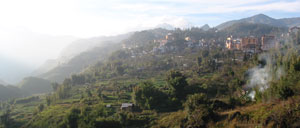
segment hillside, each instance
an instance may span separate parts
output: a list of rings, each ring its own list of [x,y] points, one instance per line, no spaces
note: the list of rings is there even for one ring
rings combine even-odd
[[[97,47],[82,53],[74,57],[67,62],[63,64],[61,64],[55,67],[47,72],[40,75],[39,76],[39,77],[52,81],[61,82],[66,78],[71,76],[71,74],[75,74],[80,72],[85,68],[96,63],[97,62],[105,60],[109,54],[116,50],[121,48],[120,45],[112,44],[110,42],[106,42],[102,47]]]
[[[0,127],[15,128],[21,127],[38,128],[50,127],[59,128],[167,128],[185,127],[194,128],[216,127],[220,128],[235,127],[300,127],[299,121],[300,111],[300,57],[299,53],[300,45],[300,35],[287,35],[287,27],[278,27],[264,24],[244,23],[238,23],[219,31],[214,28],[206,30],[199,28],[167,30],[163,29],[154,29],[134,32],[131,36],[114,45],[108,42],[104,46],[85,51],[74,57],[62,67],[56,67],[44,76],[48,79],[59,80],[60,83],[52,84],[53,92],[24,98],[19,98],[0,103],[0,115],[6,120],[1,120]],[[278,47],[274,47],[264,51],[247,52],[243,49],[230,50],[225,47],[225,41],[228,35],[241,38],[250,36],[261,37],[259,36],[271,34],[283,40]],[[27,78],[21,83],[20,88],[31,93],[42,92],[42,83],[50,84],[49,82],[38,78]],[[256,46],[261,44],[253,44]]]
[[[235,23],[233,25],[223,29],[224,30],[220,30],[228,35],[234,35],[238,37],[245,37],[250,35],[251,36],[259,37],[267,33],[273,35],[279,35],[284,32],[286,32],[289,30],[285,27],[279,27],[263,24],[244,23]]]
[[[19,84],[18,82],[18,87],[23,91],[27,93],[32,95],[35,94],[47,93],[52,91],[53,90],[51,86],[51,82],[47,80],[39,78],[33,77],[26,77],[28,78],[24,78]]]
[[[55,87],[53,93],[36,97],[18,99],[13,103],[3,103],[3,106],[14,106],[9,117],[12,127],[57,127],[61,128],[68,127],[111,127],[115,128],[128,127],[150,127],[154,128],[167,127],[254,127],[258,126],[267,127],[298,127],[300,109],[298,108],[300,87],[299,85],[300,61],[299,57],[293,49],[299,47],[295,42],[285,42],[285,50],[254,54],[235,52],[224,49],[221,44],[224,35],[234,32],[233,34],[269,34],[277,27],[259,24],[240,24],[240,25],[217,32],[209,30],[205,31],[199,28],[195,28],[188,30],[175,30],[171,31],[163,30],[152,30],[136,32],[122,43],[131,48],[119,48],[115,52],[107,53],[106,59],[88,67],[82,72],[68,77]],[[168,51],[155,53],[152,49],[159,45],[150,40],[162,39],[165,33],[172,33],[177,36],[177,39],[169,41],[166,47],[174,47]],[[84,52],[69,62],[75,63],[83,63],[107,52],[102,48],[96,48],[91,51]],[[221,39],[209,42],[209,46],[205,47],[194,46],[190,47],[184,37],[188,35],[192,37],[201,37],[206,40],[212,39]],[[265,75],[261,78],[268,80],[269,86],[263,91],[259,90],[259,86],[265,86],[264,80],[253,80],[261,77],[254,77],[256,73]],[[29,78],[23,82],[28,86],[32,84],[28,81],[35,81],[35,78]],[[129,105],[133,103],[134,107],[123,107]],[[267,62],[268,56],[272,56],[271,60]],[[280,72],[285,70],[287,74],[280,74]],[[253,81],[256,87],[250,87]],[[269,71],[261,73],[264,69]],[[254,91],[255,95],[251,96]],[[118,47],[113,45],[110,47]]]
[[[300,26],[300,17],[296,17],[298,18],[287,18],[279,19],[279,21],[283,22],[285,25],[289,27]]]
[[[275,19],[273,18],[263,14],[258,14],[251,17],[241,19],[237,20],[233,20],[231,21],[225,22],[215,27],[220,30],[221,30],[231,26],[235,24],[247,23],[258,24],[265,24],[270,26],[279,27],[292,27],[298,25],[299,25],[300,22],[299,18],[293,18]]]
[[[10,86],[4,86],[0,84],[0,101],[5,101],[9,99],[18,98],[25,96],[28,96],[28,94],[23,92],[24,91],[21,91],[18,87]]]
[[[85,39],[81,39],[74,41],[64,48],[61,52],[58,58],[56,59],[49,60],[47,61],[32,73],[33,76],[39,76],[48,72],[55,72],[50,70],[57,70],[53,68],[62,67],[66,67],[71,60],[72,59],[77,56],[84,52],[92,51],[94,48],[98,47],[105,47],[109,44],[115,44],[120,43],[120,41],[125,39],[129,37],[132,34],[130,33],[125,33],[127,34],[123,34],[114,36],[106,36],[96,37]],[[78,72],[77,69],[75,69],[73,70],[77,73]],[[89,63],[92,64],[93,64],[93,62]],[[64,78],[63,76],[62,80]]]

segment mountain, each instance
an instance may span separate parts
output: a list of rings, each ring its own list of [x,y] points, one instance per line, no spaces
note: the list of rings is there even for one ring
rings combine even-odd
[[[278,36],[285,32],[286,32],[289,30],[285,27],[278,27],[264,24],[260,24],[246,23],[242,22],[240,23],[236,23],[232,25],[221,30],[219,31],[226,33],[226,35],[233,35],[238,37],[253,36],[259,37],[266,34],[278,35]]]
[[[281,27],[290,27],[295,25],[299,25],[300,23],[300,19],[298,18],[291,18],[279,19],[275,19],[266,15],[262,14],[258,14],[251,17],[245,18],[238,20],[234,20],[226,22],[221,24],[216,27],[217,29],[221,30],[233,25],[233,24],[240,23],[245,23],[260,24],[264,24],[272,26]]]
[[[91,49],[97,47],[101,47],[102,45],[106,45],[107,42],[109,42],[113,44],[116,43],[118,43],[123,40],[127,38],[132,34],[130,33],[125,33],[127,34],[123,34],[114,36],[104,36],[96,37],[85,39],[83,39],[77,40],[73,42],[62,50],[62,51],[59,58],[60,63],[62,63],[69,60],[73,57],[77,55],[78,55],[83,52]]]
[[[210,29],[210,26],[207,24],[206,24],[201,27],[199,28],[206,31]]]
[[[161,24],[160,24],[155,27],[156,28],[160,28],[168,30],[174,30],[175,28],[175,27],[169,24],[165,23]]]
[[[121,48],[121,46],[117,44],[115,44],[111,42],[103,42],[103,45],[100,47],[96,47],[87,51],[83,52],[76,56],[70,59],[68,62],[60,64],[47,72],[43,73],[44,74],[39,75],[39,77],[52,81],[61,82],[67,77],[68,77],[72,74],[78,73],[82,71],[85,68],[91,65],[96,63],[96,62],[105,60],[111,53]]]
[[[97,37],[86,39],[80,39],[73,42],[64,48],[57,59],[48,60],[32,73],[33,76],[38,76],[44,74],[48,72],[51,72],[51,70],[57,67],[66,67],[70,61],[75,57],[79,55],[84,52],[91,50],[96,47],[102,47],[107,45],[107,43],[112,44],[119,43],[120,41],[125,39],[131,35],[131,33],[126,33],[128,34],[123,34],[115,36],[105,36]]]
[[[0,84],[0,101],[4,101],[12,98],[17,98],[25,96],[27,96],[27,94],[25,93],[17,87],[13,86],[5,86]]]
[[[18,82],[18,87],[23,91],[30,94],[37,94],[50,92],[52,91],[51,82],[47,80],[41,78],[33,77],[28,77],[24,78],[19,84]]]
[[[55,59],[50,59],[48,60],[37,69],[31,73],[33,77],[34,76],[37,76],[41,74],[45,73],[49,71],[57,66],[58,66],[59,63],[60,62]]]
[[[67,48],[68,53],[73,53],[70,51],[80,51],[80,45],[86,50],[78,54],[68,54],[64,53],[63,55],[75,55],[68,60],[64,62],[60,61],[57,66],[45,73],[38,75],[38,77],[52,81],[61,82],[67,77],[69,77],[73,74],[79,73],[84,69],[99,62],[106,60],[110,54],[122,48],[121,44],[125,45],[129,47],[135,47],[144,45],[148,43],[154,39],[159,39],[163,38],[167,34],[168,30],[159,28],[158,29],[154,29],[147,31],[143,31],[132,33],[128,33],[123,35],[108,37],[93,38],[80,41],[80,43],[75,43]],[[90,45],[87,47],[84,45]],[[73,47],[79,47],[77,48],[71,48]],[[77,50],[71,50],[73,49],[79,49]]]
[[[8,84],[4,81],[0,79],[0,85],[6,85]]]
[[[300,26],[300,17],[296,17],[298,18],[287,18],[279,19],[279,21],[283,22],[286,26],[291,27],[296,26]]]
[[[15,84],[22,80],[24,77],[28,76],[37,68],[39,64],[43,63],[47,58],[53,58],[57,56],[62,49],[73,41],[79,39],[71,36],[57,36],[38,33],[32,31],[26,28],[20,27],[14,27],[4,26],[0,25],[0,67],[0,78],[9,83]]]

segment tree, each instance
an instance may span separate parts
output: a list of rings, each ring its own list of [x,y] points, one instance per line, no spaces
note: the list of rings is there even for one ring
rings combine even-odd
[[[281,86],[278,91],[279,97],[282,99],[287,99],[289,97],[294,95],[294,93],[292,89],[287,86]]]
[[[208,102],[207,96],[205,94],[201,93],[199,94],[197,94],[189,95],[184,105],[186,110],[188,110],[189,114],[190,113],[195,110],[198,106],[202,105],[206,105]]]
[[[197,63],[198,67],[200,67],[202,63],[202,58],[200,57],[197,58]]]
[[[83,75],[78,75],[74,74],[71,76],[72,82],[72,84],[75,85],[81,85],[85,83],[85,76]]]
[[[72,85],[72,80],[70,78],[66,78],[65,80],[64,78],[63,85]]]
[[[139,106],[144,109],[156,109],[158,110],[163,108],[164,106],[162,105],[166,105],[165,99],[167,96],[162,92],[153,86],[153,84],[149,82],[142,82],[139,86],[135,87],[134,90],[133,95],[135,103]]]
[[[49,96],[46,96],[46,101],[48,107],[51,103],[52,102],[51,95],[47,95]]]
[[[11,126],[12,119],[10,117],[10,109],[9,109],[5,111],[4,114],[3,113],[0,117],[0,124],[3,124],[4,126],[4,128],[10,128]]]
[[[186,102],[185,103],[185,109],[187,110],[188,114],[187,120],[188,119],[187,123],[187,127],[196,127],[198,128],[205,127],[205,126],[209,120],[213,119],[214,114],[210,106],[209,105],[210,103],[205,94],[201,93],[199,94],[195,94],[188,97]]]
[[[51,85],[53,89],[53,91],[56,91],[58,89],[59,85],[57,82],[53,82],[52,84],[51,82]]]
[[[44,104],[39,104],[38,108],[37,106],[37,111],[40,112],[42,112],[44,109]]]
[[[168,74],[167,77],[167,81],[168,85],[172,87],[172,94],[177,98],[180,100],[181,100],[185,99],[186,95],[186,93],[185,89],[188,84],[186,80],[186,77],[178,71],[171,70]]]
[[[86,92],[88,97],[92,97],[92,94],[90,89],[88,88],[87,87]]]
[[[103,100],[104,96],[102,93],[103,90],[100,86],[97,90],[97,96],[101,99]]]
[[[78,121],[80,118],[80,112],[81,112],[80,110],[76,108],[72,108],[67,115],[66,114],[65,120],[67,124],[68,128],[77,128],[78,126]]]

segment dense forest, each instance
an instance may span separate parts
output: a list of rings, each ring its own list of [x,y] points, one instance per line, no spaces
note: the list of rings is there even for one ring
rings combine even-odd
[[[105,60],[89,66],[79,73],[73,74],[59,83],[52,81],[51,85],[53,92],[21,98],[15,98],[1,102],[0,107],[0,127],[7,128],[25,127],[36,128],[117,128],[139,128],[143,127],[162,128],[186,128],[219,127],[223,128],[232,127],[300,127],[300,48],[300,33],[282,37],[280,41],[282,47],[259,53],[248,53],[224,48],[226,37],[232,35],[239,37],[254,36],[259,37],[265,34],[282,35],[287,34],[287,28],[276,27],[259,24],[236,24],[219,32],[215,28],[204,30],[199,28],[167,30],[159,29],[147,30],[133,33],[130,37],[121,42],[127,47],[111,53]],[[152,50],[160,45],[153,40],[163,39],[169,32],[177,37],[166,45],[169,50],[157,53]],[[196,40],[206,40],[209,45],[201,47],[190,47],[184,37],[190,37]],[[93,54],[102,53],[94,49]],[[87,52],[81,58],[86,58]],[[77,63],[86,63],[82,61]]]

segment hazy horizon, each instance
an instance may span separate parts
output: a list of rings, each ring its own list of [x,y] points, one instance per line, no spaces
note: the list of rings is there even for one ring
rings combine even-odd
[[[207,1],[197,0],[166,0],[162,1],[156,0],[148,0],[144,1],[132,0],[127,1],[119,0],[107,1],[85,0],[28,0],[24,1],[20,0],[12,0],[8,1],[2,0],[0,2],[0,57],[8,58],[13,61],[30,68],[31,70],[35,69],[49,59],[56,59],[64,48],[76,39],[123,34],[127,32],[149,29],[161,24],[166,23],[178,28],[183,28],[193,26],[200,26],[207,24],[212,27],[229,20],[233,20],[251,16],[262,13],[274,18],[299,17],[300,7],[300,0],[284,0],[280,1],[268,0],[255,0],[251,1],[233,0],[228,1],[216,0]],[[1,67],[5,69],[8,65]],[[0,72],[0,77],[4,74]]]

